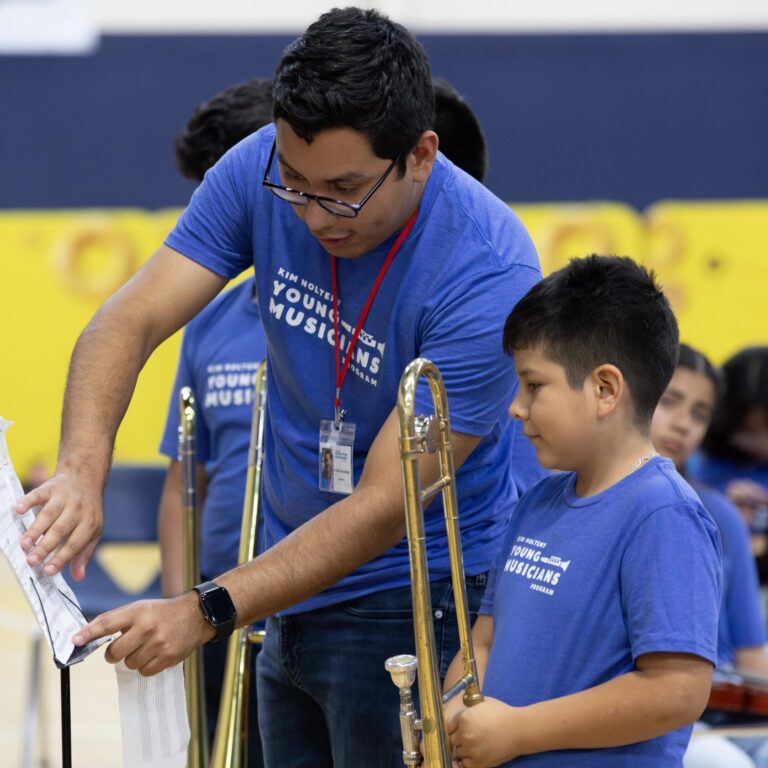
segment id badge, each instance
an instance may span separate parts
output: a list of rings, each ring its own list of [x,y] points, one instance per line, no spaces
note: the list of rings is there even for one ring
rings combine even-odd
[[[319,490],[346,495],[353,492],[353,463],[355,424],[342,422],[337,430],[333,420],[322,420],[320,426],[318,463]]]

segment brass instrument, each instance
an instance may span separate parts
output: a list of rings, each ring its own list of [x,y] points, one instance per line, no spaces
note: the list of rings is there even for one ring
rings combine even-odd
[[[229,637],[219,711],[210,768],[244,768],[247,763],[247,750],[249,671],[252,644],[263,642],[264,633],[251,631],[249,627],[242,627]],[[248,562],[256,555],[265,422],[266,416],[266,362],[261,362],[256,374],[253,398],[253,410],[238,560],[239,565]]]
[[[464,705],[469,706],[482,702],[472,641],[461,547],[447,396],[440,371],[429,360],[418,358],[407,366],[400,381],[398,403],[401,464],[405,498],[405,509],[411,576],[416,656],[402,655],[389,658],[385,665],[400,693],[400,721],[403,744],[403,761],[406,766],[423,765],[427,768],[451,768],[449,743],[446,736],[442,705],[462,689]],[[437,663],[424,530],[423,505],[441,490],[447,529],[453,589],[455,598],[462,660],[462,678],[441,697]],[[420,489],[419,454],[436,450],[438,454],[440,478],[425,489]],[[434,416],[426,418],[414,415],[417,384],[422,375],[427,379],[435,408]],[[411,691],[417,672],[422,718],[418,720]]]
[[[190,387],[183,387],[179,394],[180,417],[179,438],[179,453],[181,469],[181,488],[184,537],[184,589],[190,590],[201,581],[199,562],[199,513],[197,497],[196,415],[195,410],[195,397]],[[186,698],[190,729],[190,740],[188,748],[187,768],[208,768],[208,747],[207,724],[201,650],[197,648],[184,662],[184,674]]]

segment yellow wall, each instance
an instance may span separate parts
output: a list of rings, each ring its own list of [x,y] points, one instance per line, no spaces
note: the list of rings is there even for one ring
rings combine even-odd
[[[7,437],[17,471],[23,475],[32,462],[41,459],[52,466],[56,455],[60,407],[69,356],[77,335],[102,301],[134,273],[160,242],[177,217],[178,211],[147,212],[139,210],[15,212],[0,212],[0,328],[3,334],[0,355],[0,414],[17,422]],[[594,252],[630,255],[656,269],[679,317],[682,339],[707,351],[717,363],[747,344],[768,342],[768,201],[726,202],[666,202],[641,213],[621,204],[605,203],[514,206],[535,240],[545,273],[565,263],[569,257]],[[137,392],[118,435],[115,454],[117,460],[162,461],[156,453],[172,385],[179,342],[178,334],[159,348],[140,377]]]

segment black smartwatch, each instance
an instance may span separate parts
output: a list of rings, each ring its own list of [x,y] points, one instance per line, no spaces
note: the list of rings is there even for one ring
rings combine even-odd
[[[234,628],[237,615],[236,609],[226,589],[212,581],[209,581],[192,587],[198,593],[202,612],[205,619],[216,631],[216,636],[209,642],[218,642],[229,637]]]

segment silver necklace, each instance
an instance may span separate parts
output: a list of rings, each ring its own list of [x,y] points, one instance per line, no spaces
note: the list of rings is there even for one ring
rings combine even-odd
[[[630,471],[630,473],[634,472],[655,457],[659,455],[657,451],[653,451],[653,452],[640,458],[635,464]]]

